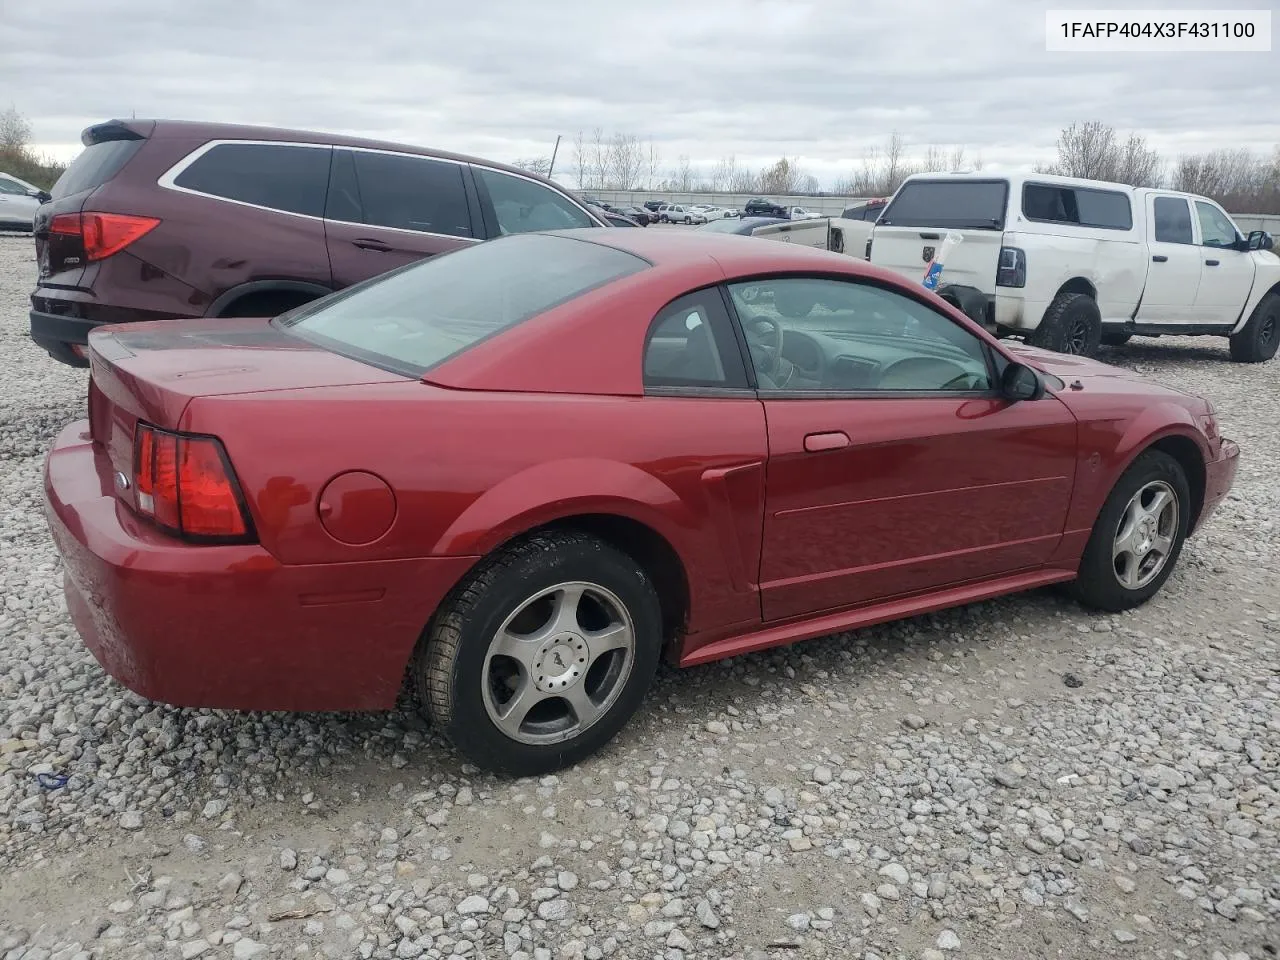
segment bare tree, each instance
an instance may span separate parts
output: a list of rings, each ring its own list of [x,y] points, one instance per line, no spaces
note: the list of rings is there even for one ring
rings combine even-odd
[[[949,169],[954,172],[962,171],[965,167],[966,149],[965,145],[957,145],[952,150],[950,156]]]
[[[710,179],[710,187],[712,191],[732,190],[731,185],[737,172],[736,158],[732,155],[720,159],[713,168]]]
[[[680,155],[677,162],[677,166],[671,173],[669,181],[671,185],[669,189],[679,192],[692,192],[696,174],[687,155]]]
[[[928,173],[946,172],[948,168],[948,161],[944,150],[936,145],[930,145],[927,149],[920,171]]]
[[[25,150],[29,147],[32,135],[32,128],[30,122],[12,105],[0,115],[0,150],[17,152]]]
[[[761,171],[758,180],[758,186],[761,191],[768,194],[795,194],[800,188],[802,179],[805,175],[799,168],[795,160],[790,160],[784,156],[771,166]]]
[[[514,160],[513,166],[527,171],[534,174],[545,177],[549,175],[551,166],[551,158],[544,156],[540,157],[526,158]]]
[[[1041,172],[1080,178],[1124,183],[1140,186],[1158,186],[1162,180],[1163,164],[1157,152],[1148,146],[1144,137],[1133,132],[1123,144],[1118,140],[1115,129],[1099,121],[1075,122],[1062,131],[1057,142],[1058,157],[1054,163],[1037,169]]]
[[[589,172],[590,163],[584,136],[581,130],[576,135],[574,141],[574,165],[576,173],[576,181],[579,189],[588,189],[587,179]]]
[[[732,172],[728,185],[729,192],[740,193],[755,193],[760,191],[759,175],[746,168],[737,168]]]
[[[1244,149],[1214,151],[1206,154],[1179,157],[1172,179],[1175,189],[1207,196],[1219,202],[1230,211],[1241,213],[1280,213],[1280,146],[1275,155],[1267,160]]]
[[[632,190],[637,188],[645,165],[644,147],[637,136],[619,133],[615,133],[609,144],[607,155],[607,172],[606,183],[601,185],[610,189]]]

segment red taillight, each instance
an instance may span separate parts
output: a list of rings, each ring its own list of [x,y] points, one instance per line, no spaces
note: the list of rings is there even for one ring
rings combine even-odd
[[[156,218],[110,213],[57,214],[53,217],[48,228],[51,234],[67,236],[80,235],[84,247],[86,259],[92,261],[104,259],[120,251],[156,227],[161,221]]]
[[[135,454],[134,483],[138,511],[169,531],[184,537],[200,540],[249,540],[250,534],[246,511],[225,452],[217,438],[171,433],[140,423],[135,430],[134,449]]]

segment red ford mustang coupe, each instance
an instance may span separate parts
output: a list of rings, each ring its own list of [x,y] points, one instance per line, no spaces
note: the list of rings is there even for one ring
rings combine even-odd
[[[50,530],[65,561],[66,601],[79,632],[104,669],[135,692],[171,704],[256,710],[390,709],[408,674],[431,718],[465,756],[487,768],[528,775],[574,763],[611,739],[640,705],[662,655],[685,666],[1067,580],[1085,604],[1113,612],[1148,601],[1171,573],[1183,543],[1231,488],[1238,456],[1206,401],[1092,361],[1001,343],[932,294],[852,258],[730,235],[597,230],[510,236],[410,266],[274,318],[164,321],[96,329],[90,337],[89,419],[64,428],[47,459],[45,482]]]

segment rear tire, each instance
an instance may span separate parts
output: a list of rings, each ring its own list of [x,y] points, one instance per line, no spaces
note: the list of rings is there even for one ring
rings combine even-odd
[[[1264,297],[1240,332],[1230,337],[1230,356],[1234,362],[1251,363],[1265,362],[1274,357],[1280,344],[1280,295],[1273,291]]]
[[[1100,312],[1093,298],[1083,293],[1069,292],[1059,294],[1046,310],[1038,327],[1026,338],[1030,344],[1060,353],[1090,357],[1095,356],[1102,337],[1102,326]]]
[[[412,672],[419,695],[433,723],[467,759],[486,769],[518,776],[541,775],[578,762],[610,741],[640,706],[656,671],[662,646],[662,618],[657,593],[647,573],[629,556],[595,537],[575,532],[541,533],[509,546],[481,564],[440,606],[415,657]]]
[[[1106,346],[1113,347],[1118,347],[1127,344],[1131,338],[1132,334],[1120,332],[1106,332],[1104,331],[1101,336],[1101,343]]]
[[[1192,505],[1189,485],[1182,467],[1174,458],[1158,450],[1147,450],[1134,461],[1117,482],[1099,513],[1071,590],[1083,605],[1104,611],[1118,612],[1142,605],[1158,592],[1174,569],[1186,537]],[[1172,503],[1156,509],[1158,496]]]

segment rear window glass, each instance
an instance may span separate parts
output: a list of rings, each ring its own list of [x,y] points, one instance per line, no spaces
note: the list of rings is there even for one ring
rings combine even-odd
[[[55,199],[76,194],[96,188],[111,179],[136,153],[145,141],[136,139],[103,141],[86,147],[63,173],[51,189],[50,194]]]
[[[1022,203],[1024,215],[1031,220],[1045,222],[1076,224],[1083,226],[1111,229],[1129,230],[1132,226],[1132,216],[1129,198],[1121,192],[1046,184],[1029,183],[1024,186]]]
[[[910,181],[902,187],[884,211],[882,225],[917,227],[946,227],[980,229],[1003,229],[1008,181],[963,181],[959,180],[931,181]]]
[[[597,287],[642,270],[649,264],[630,253],[573,238],[543,235],[521,235],[490,241],[420,262],[362,283],[273,321],[332,351],[381,367],[417,376],[485,339]]]
[[[174,184],[181,188],[267,208],[319,217],[323,216],[332,148],[282,144],[229,143],[215,146],[201,155],[174,179]]]

